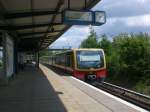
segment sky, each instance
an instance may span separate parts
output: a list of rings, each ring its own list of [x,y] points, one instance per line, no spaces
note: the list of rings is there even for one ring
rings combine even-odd
[[[105,11],[107,16],[107,20],[105,24],[101,26],[92,26],[93,30],[94,29],[98,36],[105,34],[110,38],[108,39],[112,39],[112,37],[119,34],[120,33],[126,33],[124,32],[131,33],[146,32],[150,33],[150,8],[149,3],[150,5],[150,0],[103,0],[97,4],[92,10],[100,10]],[[66,48],[70,46],[73,48],[78,48],[82,41],[87,38],[90,32],[90,26],[80,26],[74,25],[50,46],[50,48]]]

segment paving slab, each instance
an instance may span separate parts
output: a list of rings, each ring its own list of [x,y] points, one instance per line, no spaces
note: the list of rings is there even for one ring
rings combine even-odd
[[[20,72],[13,80],[9,81],[9,82],[8,86],[0,86],[0,112],[124,112],[137,112],[137,110],[127,106],[120,103],[117,104],[115,100],[100,94],[99,92],[95,91],[81,83],[80,83],[69,76],[61,76],[51,70],[47,67],[42,65],[40,65],[40,69],[35,68],[34,66],[30,65],[23,70],[25,71]]]

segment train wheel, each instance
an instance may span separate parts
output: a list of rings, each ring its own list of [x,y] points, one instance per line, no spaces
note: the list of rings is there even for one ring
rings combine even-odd
[[[98,82],[103,83],[105,79],[105,77],[100,77],[102,78],[98,78]]]
[[[85,82],[89,82],[88,76],[86,75],[85,74],[84,80]]]

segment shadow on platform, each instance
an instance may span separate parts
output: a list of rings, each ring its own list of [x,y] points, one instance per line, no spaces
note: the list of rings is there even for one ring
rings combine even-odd
[[[2,79],[4,75],[3,67],[2,69],[0,66],[0,87],[3,83],[3,80]]]
[[[54,72],[58,74],[58,75],[65,76],[71,76],[71,73],[65,70],[52,66],[47,64],[42,64],[52,70]]]
[[[25,68],[24,71],[20,72],[14,79],[9,82],[8,86],[2,87],[0,87],[0,112],[67,112],[66,108],[65,107],[62,102],[58,96],[60,94],[65,94],[60,91],[55,91],[53,87],[47,78],[42,71],[42,70],[36,68],[30,65]]]

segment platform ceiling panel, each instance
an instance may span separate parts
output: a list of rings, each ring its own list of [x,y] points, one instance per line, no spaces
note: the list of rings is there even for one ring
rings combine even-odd
[[[26,18],[22,18],[14,19],[12,20],[13,24],[18,25],[31,24],[32,24],[32,18],[30,17]]]
[[[65,25],[57,25],[52,27],[55,29],[60,30],[65,28]]]
[[[47,37],[48,36],[54,36],[58,35],[58,32],[53,32],[55,33],[48,33]]]
[[[22,35],[22,38],[31,38],[38,37],[42,37],[44,35],[42,34],[38,34],[28,35],[24,36],[23,34],[19,34]]]
[[[34,17],[34,23],[38,24],[39,23],[47,23],[51,21],[49,20],[51,20],[53,16],[51,15],[48,15],[44,16],[38,16]]]
[[[33,31],[33,29],[25,29],[21,30],[17,30],[18,33],[28,33]]]
[[[44,27],[36,28],[34,30],[35,32],[46,31],[48,28],[48,26]]]
[[[31,1],[29,0],[1,0],[2,3],[6,11],[10,12],[17,11],[21,11],[30,10],[31,8]]]
[[[62,18],[61,13],[64,9],[68,9],[69,8],[75,10],[89,9],[93,7],[94,5],[100,1],[101,0],[86,0],[87,2],[85,7],[85,0],[0,0],[0,9],[2,9],[1,17],[2,15],[4,19],[0,19],[0,30],[2,30],[13,31],[14,35],[18,35],[19,45],[20,50],[31,50],[29,49],[36,50],[40,50],[46,48],[62,35],[69,27],[70,29],[70,25],[66,25],[62,23]],[[70,1],[70,5],[68,5],[68,1]]]
[[[71,5],[70,7],[73,9],[82,9],[84,7],[85,1],[83,0],[72,0],[70,1]]]
[[[47,9],[55,10],[55,9],[57,5],[59,0],[33,0],[34,6],[35,11],[36,10],[39,9],[37,10],[44,9],[42,10]]]

